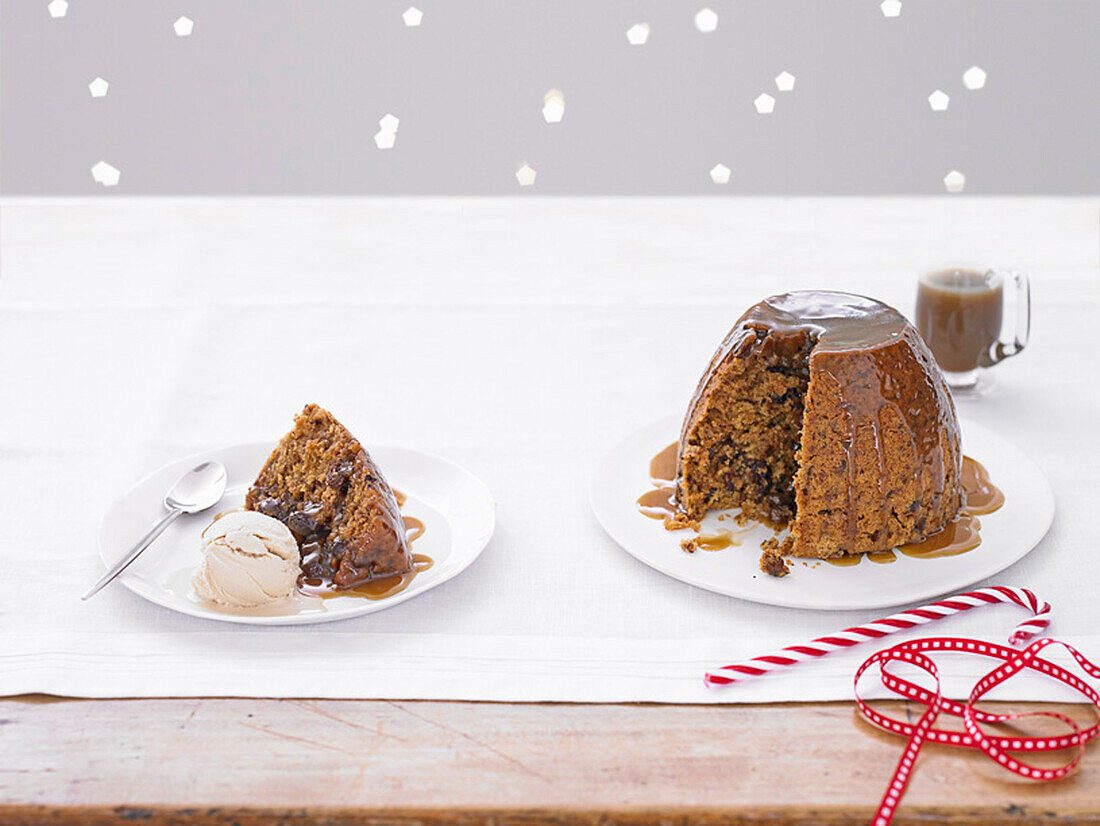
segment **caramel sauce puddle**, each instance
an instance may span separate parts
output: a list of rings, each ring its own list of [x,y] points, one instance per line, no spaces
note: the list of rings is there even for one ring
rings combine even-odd
[[[968,456],[963,456],[960,480],[965,503],[954,520],[942,530],[921,541],[900,546],[896,549],[853,555],[823,560],[834,566],[847,567],[858,565],[864,557],[876,564],[889,564],[895,562],[898,554],[919,559],[939,558],[963,554],[978,547],[981,543],[979,515],[990,514],[1001,508],[1006,500],[1003,492],[991,481],[988,470],[979,462]],[[656,487],[637,498],[638,509],[646,517],[662,520],[676,514],[674,479],[676,475],[678,443],[674,441],[651,459],[649,468],[651,481]],[[693,544],[700,549],[717,550],[737,544],[727,532],[714,535],[698,535]]]
[[[320,579],[307,579],[300,582],[298,588],[299,592],[307,596],[325,599],[340,597],[359,597],[374,600],[385,599],[403,591],[409,586],[418,574],[432,567],[434,560],[426,555],[413,553],[412,558],[412,568],[407,572],[371,580],[349,589],[336,589],[332,584]],[[410,545],[425,533],[426,527],[422,521],[415,517],[403,516],[403,522],[406,533],[407,541]],[[393,490],[400,507],[408,499],[401,491]]]
[[[1003,492],[992,483],[987,469],[971,457],[963,456],[960,482],[964,492],[964,504],[955,519],[943,529],[921,541],[906,544],[892,550],[834,558],[825,561],[836,566],[847,567],[859,564],[864,555],[873,562],[883,564],[895,561],[898,554],[920,559],[940,558],[959,555],[975,549],[981,544],[979,515],[985,515],[994,512],[1004,505],[1005,499]]]

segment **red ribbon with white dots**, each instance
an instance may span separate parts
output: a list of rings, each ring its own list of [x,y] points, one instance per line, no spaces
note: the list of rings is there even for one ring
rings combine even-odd
[[[1089,699],[1100,713],[1100,693],[1071,673],[1038,655],[1049,646],[1063,646],[1089,675],[1100,679],[1100,668],[1071,646],[1050,638],[1037,640],[1022,650],[966,638],[936,637],[901,643],[871,656],[857,670],[854,682],[858,707],[863,717],[882,730],[907,737],[908,741],[872,822],[873,826],[887,826],[891,821],[907,785],[917,756],[923,744],[928,741],[952,746],[977,748],[1006,769],[1020,776],[1035,780],[1057,780],[1072,772],[1080,762],[1085,744],[1098,734],[1100,722],[1084,729],[1067,716],[1052,712],[1032,712],[1024,714],[989,714],[973,707],[988,692],[1025,669],[1043,674],[1071,687]],[[947,651],[989,657],[1003,661],[975,685],[964,705],[942,697],[937,667],[927,653]],[[875,664],[879,667],[881,683],[899,696],[926,705],[926,710],[916,724],[901,721],[872,709],[859,694],[859,680]],[[1067,726],[1069,733],[1058,737],[1009,737],[988,735],[980,729],[979,723],[1002,723],[1030,717],[1056,718]],[[1069,762],[1055,768],[1039,767],[1012,756],[1012,752],[1038,752],[1055,751],[1074,747],[1078,750]],[[935,682],[935,690],[928,690],[890,672],[887,665],[893,662],[909,663],[931,675]],[[933,728],[933,724],[942,712],[962,719],[965,733]]]
[[[1035,641],[1022,650],[973,639],[940,637],[903,642],[870,656],[857,670],[854,680],[855,697],[861,715],[877,728],[909,738],[871,825],[888,826],[907,786],[917,755],[926,741],[952,746],[977,748],[1006,769],[1025,778],[1044,781],[1063,778],[1078,766],[1086,744],[1100,732],[1100,722],[1083,729],[1068,716],[1050,712],[1033,712],[1025,714],[991,714],[974,709],[975,704],[990,691],[1023,670],[1031,670],[1061,682],[1088,698],[1100,714],[1100,693],[1073,674],[1038,655],[1049,646],[1063,646],[1083,670],[1094,678],[1100,678],[1100,668],[1071,646],[1047,637]],[[967,610],[987,604],[1012,603],[1029,609],[1036,615],[1018,625],[1008,641],[1020,645],[1048,626],[1052,607],[1027,589],[998,586],[966,593],[816,639],[807,644],[787,647],[777,653],[726,666],[705,676],[709,686],[729,685],[754,677]],[[938,670],[930,654],[938,652],[954,652],[997,659],[1002,662],[975,684],[965,704],[956,702],[942,696]],[[923,704],[927,709],[915,725],[890,717],[871,707],[859,694],[859,681],[872,666],[878,666],[881,684],[901,697]],[[986,735],[978,723],[1002,723],[1029,717],[1050,717],[1066,724],[1069,733],[1055,737],[1010,737]],[[1018,752],[1047,752],[1076,747],[1077,752],[1069,762],[1055,768],[1038,767],[1012,755]],[[889,671],[888,665],[899,661],[926,671],[936,683],[931,691]],[[964,732],[935,729],[934,724],[941,712],[963,719]]]

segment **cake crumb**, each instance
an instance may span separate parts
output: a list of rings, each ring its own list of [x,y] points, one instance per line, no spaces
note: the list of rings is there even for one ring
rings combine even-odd
[[[760,546],[763,551],[772,551],[781,555],[789,555],[793,547],[793,538],[789,535],[780,543],[778,536],[774,536],[761,542]]]
[[[666,530],[673,531],[688,528],[686,529],[698,530],[701,526],[701,520],[697,519],[692,519],[682,512],[677,513],[667,516],[664,521],[664,526]]]
[[[790,573],[790,569],[786,560],[780,555],[774,551],[768,550],[763,553],[758,564],[762,572],[774,577],[784,577]]]
[[[782,551],[789,546],[786,540],[781,547],[777,537],[772,537],[760,543],[763,552],[759,562],[760,570],[774,577],[784,577],[790,573],[789,565],[782,555]]]
[[[683,551],[687,553],[693,553],[699,548],[699,536],[689,538],[685,539],[680,542],[680,546]]]

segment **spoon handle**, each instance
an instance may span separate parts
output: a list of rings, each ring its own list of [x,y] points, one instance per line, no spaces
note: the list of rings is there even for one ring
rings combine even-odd
[[[177,518],[182,514],[183,510],[172,508],[134,545],[131,550],[106,572],[103,576],[81,599],[86,600],[95,595],[120,574]]]

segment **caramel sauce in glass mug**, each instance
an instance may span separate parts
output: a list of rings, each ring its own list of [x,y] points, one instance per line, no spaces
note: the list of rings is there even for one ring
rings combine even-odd
[[[937,361],[953,394],[957,396],[980,396],[993,387],[986,371],[1001,361],[1022,351],[1028,342],[1030,331],[1030,286],[1028,277],[1021,272],[992,269],[946,268],[928,272],[918,280],[915,325]],[[1014,321],[1011,341],[1002,340],[1006,302],[1014,305]]]

